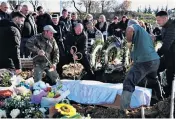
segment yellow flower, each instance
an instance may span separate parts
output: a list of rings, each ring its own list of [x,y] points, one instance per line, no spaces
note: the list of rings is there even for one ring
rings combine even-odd
[[[59,103],[61,104],[56,104],[55,107],[56,110],[57,108],[58,112],[59,112],[63,115],[66,116],[71,117],[75,115],[76,115],[76,109],[72,106],[68,104],[64,103]]]

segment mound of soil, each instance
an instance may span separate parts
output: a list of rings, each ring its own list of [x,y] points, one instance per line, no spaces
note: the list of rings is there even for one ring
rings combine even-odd
[[[134,109],[132,110],[127,110],[123,115],[122,112],[120,116],[119,112],[120,113],[119,109],[114,108],[110,108],[99,106],[82,105],[80,104],[72,104],[77,110],[81,115],[83,115],[88,116],[86,115],[90,114],[91,118],[118,118],[122,117],[131,118],[141,118],[141,108]],[[144,107],[144,110],[145,118],[169,118],[170,112],[170,105],[171,99],[170,97],[166,99],[157,103],[153,106],[148,107]]]

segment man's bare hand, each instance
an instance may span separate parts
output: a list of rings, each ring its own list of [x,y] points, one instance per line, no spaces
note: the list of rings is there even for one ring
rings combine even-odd
[[[72,49],[71,48],[70,52],[73,56],[74,53],[74,50]]]
[[[73,59],[76,60],[78,59],[78,56],[77,55],[73,55]]]
[[[130,50],[132,46],[132,42],[127,42],[126,46],[127,46]]]
[[[49,67],[53,68],[55,71],[56,69],[56,64],[54,64]]]
[[[38,55],[43,56],[45,55],[45,52],[43,50],[39,50]]]
[[[23,71],[20,69],[16,69],[15,73],[17,74],[15,75],[18,75]]]
[[[157,40],[156,39],[155,35],[153,34],[150,35],[153,41]]]

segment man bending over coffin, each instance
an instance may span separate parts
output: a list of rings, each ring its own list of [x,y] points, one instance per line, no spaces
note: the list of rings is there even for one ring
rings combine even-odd
[[[84,32],[83,29],[83,25],[81,23],[77,23],[75,26],[73,31],[68,33],[66,37],[65,43],[64,43],[65,45],[67,58],[66,58],[64,63],[60,64],[59,64],[57,68],[60,75],[62,74],[62,67],[64,64],[68,64],[74,60],[72,59],[76,60],[79,59],[80,56],[76,55],[75,53],[74,57],[72,54],[74,54],[74,48],[72,51],[71,48],[72,46],[76,46],[77,50],[78,53],[79,51],[82,55],[82,57],[79,61],[84,67],[84,68],[88,75],[88,79],[90,80],[94,80],[95,77],[94,74],[93,70],[91,68],[89,60],[88,60],[86,44],[87,37]]]

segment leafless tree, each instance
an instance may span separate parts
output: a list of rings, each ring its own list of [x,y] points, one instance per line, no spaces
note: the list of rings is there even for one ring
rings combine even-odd
[[[119,4],[117,0],[101,0],[100,3],[101,7],[101,11],[102,13],[107,12],[114,12],[114,10]]]
[[[81,10],[79,9],[78,8],[76,3],[75,0],[72,0],[74,7],[80,15],[81,14],[82,14]],[[77,3],[81,5],[83,3]]]
[[[129,0],[124,0],[123,3],[118,7],[123,11],[129,11],[131,7],[131,3],[133,3]]]
[[[33,8],[35,12],[40,2],[38,1],[40,0],[29,0],[29,4],[30,2],[33,7]]]
[[[12,10],[14,10],[15,6],[18,5],[19,5],[25,2],[27,0],[9,0],[6,2],[8,2]]]
[[[90,13],[101,13],[101,8],[100,1],[93,1],[90,7]]]
[[[62,3],[61,3],[63,8],[71,7],[73,4],[74,3],[70,0],[69,1],[65,0],[66,1],[62,1]]]

